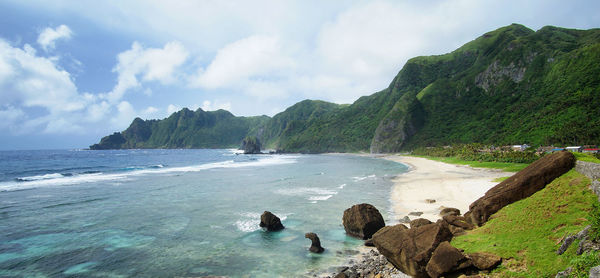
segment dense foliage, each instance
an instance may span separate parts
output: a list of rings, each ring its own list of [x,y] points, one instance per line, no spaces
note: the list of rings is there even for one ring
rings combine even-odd
[[[362,97],[350,105],[340,105],[319,101],[305,100],[272,117],[236,117],[225,111],[210,112],[182,110],[161,121],[144,121],[136,119],[123,134],[103,139],[95,148],[120,148],[224,147],[238,144],[245,135],[256,135],[267,147],[286,152],[352,152],[357,151],[394,152],[422,147],[476,143],[500,145],[520,144],[541,145],[600,145],[600,47],[600,29],[576,30],[547,26],[535,32],[521,25],[513,24],[488,33],[445,55],[418,57],[409,60],[387,88],[369,96]]]
[[[490,147],[484,146],[480,144],[466,144],[462,145],[441,147],[421,147],[412,151],[413,155],[440,157],[455,157],[462,160],[473,161],[477,161],[517,163],[531,163],[540,158],[540,156],[534,150],[530,149],[523,151],[517,151],[510,149],[499,149],[491,150]]]
[[[265,116],[257,117],[236,117],[229,112],[222,110],[206,112],[200,109],[195,112],[185,108],[162,120],[143,120],[137,117],[125,131],[102,138],[101,143],[90,146],[91,149],[147,148],[214,148],[239,147],[243,139],[253,127],[264,124],[269,118]]]

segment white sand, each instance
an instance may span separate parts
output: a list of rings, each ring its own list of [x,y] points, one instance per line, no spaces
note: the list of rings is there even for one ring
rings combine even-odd
[[[395,178],[391,196],[393,211],[397,220],[407,216],[411,219],[424,218],[434,221],[440,218],[439,213],[442,208],[447,207],[458,208],[463,214],[467,211],[470,204],[485,194],[486,191],[499,182],[493,182],[494,178],[509,176],[515,173],[486,169],[474,168],[467,166],[449,164],[416,157],[393,155],[387,155],[382,158],[402,163],[411,166],[409,172],[402,174]],[[409,215],[409,212],[424,212],[420,217]],[[427,203],[425,199],[433,199],[436,203]]]

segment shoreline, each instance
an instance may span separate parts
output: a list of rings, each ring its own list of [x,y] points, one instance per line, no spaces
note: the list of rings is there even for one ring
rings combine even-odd
[[[515,173],[492,169],[476,168],[467,166],[444,163],[423,158],[390,154],[378,157],[407,165],[410,170],[395,177],[390,195],[391,206],[397,221],[401,223],[406,216],[412,220],[419,218],[424,218],[434,222],[440,219],[439,212],[444,208],[449,207],[458,208],[463,214],[467,211],[471,203],[484,195],[486,191],[499,183],[492,181],[497,178],[509,176]]]
[[[459,209],[464,214],[471,203],[483,196],[485,192],[497,184],[494,179],[511,175],[515,173],[494,169],[476,168],[468,166],[451,164],[418,157],[406,156],[395,154],[352,154],[359,156],[389,160],[406,165],[409,169],[392,179],[393,184],[390,190],[390,221],[387,226],[395,225],[401,223],[409,226],[405,218],[407,217],[411,220],[422,218],[435,222],[440,218],[439,213],[443,208],[450,207]],[[357,269],[359,273],[364,270],[375,269],[379,270],[380,277],[411,277],[398,271],[388,262],[373,263],[378,261],[381,257],[375,247],[360,246],[357,251],[361,252],[341,265],[333,267],[346,267],[346,269]],[[317,276],[320,277],[334,277],[338,274],[327,272]],[[374,277],[375,273],[368,277]]]

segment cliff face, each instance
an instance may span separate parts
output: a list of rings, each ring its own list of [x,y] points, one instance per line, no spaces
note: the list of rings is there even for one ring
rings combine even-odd
[[[256,136],[269,148],[275,148],[284,152],[349,152],[354,151],[393,152],[416,147],[478,142],[489,144],[600,144],[600,60],[600,29],[576,30],[553,27],[545,27],[535,32],[521,25],[514,24],[487,33],[452,52],[444,55],[417,57],[409,60],[387,88],[369,96],[362,97],[349,106],[317,101],[305,100],[272,117],[236,117],[224,110],[212,112],[182,110],[163,120],[145,121],[137,118],[127,130],[104,138],[91,148],[167,148],[171,147],[208,148],[228,147],[238,145],[245,135]]]

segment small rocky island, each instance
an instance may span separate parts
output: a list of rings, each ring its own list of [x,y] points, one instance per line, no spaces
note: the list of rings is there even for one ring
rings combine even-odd
[[[243,140],[240,149],[244,151],[244,154],[261,154],[261,144],[258,138],[254,136],[246,136]]]

